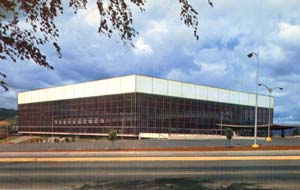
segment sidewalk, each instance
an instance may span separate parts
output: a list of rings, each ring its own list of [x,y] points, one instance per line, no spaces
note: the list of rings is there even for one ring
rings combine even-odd
[[[121,150],[128,151],[238,151],[242,150],[253,151],[257,150],[250,147],[253,143],[253,140],[236,139],[232,140],[231,145],[234,147],[226,147],[226,139],[204,139],[202,140],[119,140],[114,142],[113,149],[115,150],[110,150],[110,142],[107,140],[101,140],[94,142],[82,142],[60,143],[38,143],[16,144],[0,144],[0,152],[23,152],[30,151],[28,152],[51,151],[117,151]],[[300,150],[300,139],[275,139],[271,142],[266,142],[263,140],[258,140],[257,143],[262,146],[258,150]]]

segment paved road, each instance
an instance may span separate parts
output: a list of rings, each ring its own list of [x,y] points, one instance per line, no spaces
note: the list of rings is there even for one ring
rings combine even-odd
[[[162,189],[203,189],[210,190],[219,188],[223,190],[246,189],[246,186],[254,186],[258,189],[291,189],[296,190],[300,189],[300,164],[299,160],[295,161],[287,161],[187,161],[177,161],[155,162],[149,161],[145,162],[141,161],[137,162],[51,162],[7,163],[0,163],[0,188],[43,189],[43,188],[54,189],[146,189],[157,189],[158,186]]]
[[[203,151],[146,151],[142,152],[138,151],[131,151],[133,152],[123,151],[110,152],[102,151],[71,151],[63,152],[65,151],[53,152],[0,152],[0,163],[2,158],[75,158],[73,157],[80,158],[94,157],[101,158],[109,158],[132,157],[212,157],[245,156],[300,156],[300,150],[284,150],[279,151],[275,150],[262,151],[256,150],[258,151],[207,151],[209,152]]]
[[[222,147],[226,146],[226,142],[225,138],[223,139],[214,139],[192,140],[139,140],[119,140],[114,143],[114,148],[117,149],[147,148],[164,148],[187,147],[204,147],[215,146]],[[101,150],[109,148],[109,141],[105,140],[100,140],[95,142],[86,142],[64,143],[56,143],[34,144],[0,144],[0,152],[15,151],[37,151],[60,150]],[[258,140],[258,144],[265,146],[300,146],[300,138],[274,138],[272,142],[266,142],[263,140]],[[232,139],[232,146],[250,146],[253,144],[253,140],[237,139]]]
[[[137,161],[75,162],[0,162],[0,188],[4,189],[8,188],[23,189],[97,189],[162,189],[169,190],[173,189],[196,190],[200,189],[211,190],[215,189],[228,190],[249,189],[249,187],[259,190],[280,189],[291,189],[296,190],[300,189],[300,157],[295,160],[261,160],[227,161],[223,160],[213,161],[188,161],[184,160],[162,161]],[[171,157],[175,158],[188,157],[213,157],[222,158],[236,156],[274,156],[300,156],[300,151],[258,151],[202,152],[92,152],[63,152],[63,150],[97,150],[102,149],[108,146],[108,141],[101,141],[94,143],[75,143],[53,144],[32,144],[0,145],[0,160],[6,158],[68,158],[72,157],[83,158],[88,157],[105,158],[134,157],[138,158],[145,157]],[[138,141],[132,140],[117,141],[115,146],[125,148],[170,147],[187,147],[224,146],[225,140],[148,140]],[[292,146],[300,146],[299,139],[275,139],[269,145],[262,141],[258,141],[265,146],[275,145]],[[239,146],[252,145],[252,140],[234,140],[232,145]],[[46,152],[15,152],[14,151],[42,150]],[[49,150],[60,150],[60,152],[47,152]]]
[[[266,151],[204,152],[20,152],[4,152],[0,153],[0,186],[1,188],[28,189],[96,189],[141,189],[155,189],[159,188],[167,190],[180,189],[185,189],[196,190],[200,189],[211,190],[216,189],[229,190],[247,189],[249,186],[258,190],[285,189],[298,190],[300,187],[300,151],[289,150],[285,151]],[[87,158],[96,158],[100,160],[96,162],[93,161],[41,162],[35,159],[42,158],[64,158],[72,160],[75,157],[84,160]],[[18,159],[27,158],[34,158],[35,162],[11,162],[14,158]],[[270,158],[277,158],[281,156],[286,158],[283,160],[270,160]],[[297,156],[297,160],[292,160],[288,158],[292,156]],[[225,160],[228,158],[240,158],[237,160]],[[1,160],[7,158],[10,162],[2,162]],[[114,159],[127,158],[121,161],[114,160]],[[214,158],[221,159],[216,161],[212,161]],[[259,160],[251,160],[254,158],[259,158]],[[171,157],[174,161],[168,161]],[[104,161],[100,159],[109,159]],[[200,159],[196,161],[192,159]],[[156,159],[161,161],[154,161]]]

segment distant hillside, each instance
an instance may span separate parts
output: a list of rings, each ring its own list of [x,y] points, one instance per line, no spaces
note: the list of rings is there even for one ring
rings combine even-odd
[[[0,108],[0,121],[3,120],[7,120],[7,119],[11,120],[11,119],[16,117],[17,113],[17,111],[12,109],[10,109]]]

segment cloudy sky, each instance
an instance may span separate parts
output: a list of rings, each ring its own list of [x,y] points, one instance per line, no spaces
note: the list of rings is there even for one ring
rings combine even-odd
[[[259,76],[259,82],[273,87],[279,86],[285,89],[281,92],[275,92],[275,120],[279,123],[291,123],[300,122],[300,63],[300,0],[214,0],[215,9],[210,8],[206,0],[189,0],[199,14],[199,26],[198,33],[200,37],[198,41],[194,38],[192,29],[185,26],[179,19],[180,8],[177,0],[148,0],[146,7],[146,12],[140,13],[138,9],[134,9],[134,26],[139,32],[139,36],[134,39],[135,49],[125,45],[116,36],[110,39],[97,33],[98,16],[95,3],[89,1],[88,10],[81,10],[76,16],[66,7],[65,14],[57,19],[60,32],[59,42],[62,48],[63,58],[59,59],[53,48],[49,46],[42,47],[51,64],[56,68],[53,72],[29,62],[1,63],[0,69],[8,75],[9,92],[5,93],[1,89],[0,98],[0,107],[11,108],[17,108],[17,92],[21,91],[75,83],[129,74],[143,74],[158,77],[251,92],[255,92],[256,59],[248,59],[246,55],[252,51],[259,52],[260,71]],[[262,88],[258,90],[262,94],[267,94],[266,90]]]

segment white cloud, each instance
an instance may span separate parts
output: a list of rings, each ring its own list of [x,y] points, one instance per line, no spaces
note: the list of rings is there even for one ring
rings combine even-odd
[[[260,58],[261,60],[266,62],[266,64],[271,65],[275,65],[281,62],[282,62],[287,59],[287,56],[285,50],[279,45],[272,43],[266,45],[259,50],[260,52]]]
[[[87,3],[86,9],[84,8],[80,9],[77,14],[78,15],[77,20],[78,18],[78,22],[83,21],[88,24],[89,27],[97,27],[99,23],[100,17],[98,8],[96,2],[96,0],[89,0]],[[105,0],[104,2],[104,6],[107,6],[107,2]],[[82,23],[82,26],[84,26],[84,23]]]
[[[165,77],[168,79],[173,80],[182,80],[180,81],[185,80],[187,79],[186,73],[185,75],[181,70],[177,69],[175,69],[171,70]]]
[[[149,55],[153,53],[152,47],[148,44],[145,43],[143,38],[141,37],[139,37],[134,45],[135,45],[135,47],[133,51],[137,54],[145,55]]]
[[[279,23],[279,37],[284,40],[288,42],[293,44],[300,45],[300,25],[293,25],[289,23],[283,22],[281,23]]]
[[[164,34],[168,32],[169,31],[168,28],[168,24],[164,21],[151,21],[148,27],[150,28],[145,32],[145,34],[150,37],[157,36],[161,36],[159,35]]]
[[[223,63],[210,63],[200,62],[195,63],[200,66],[202,72],[205,73],[213,73],[215,75],[224,75],[224,74],[226,71],[226,65]]]
[[[100,19],[99,10],[96,8],[94,8],[89,11],[85,11],[81,14],[84,18],[86,23],[87,22],[90,26],[97,26],[99,23]]]

